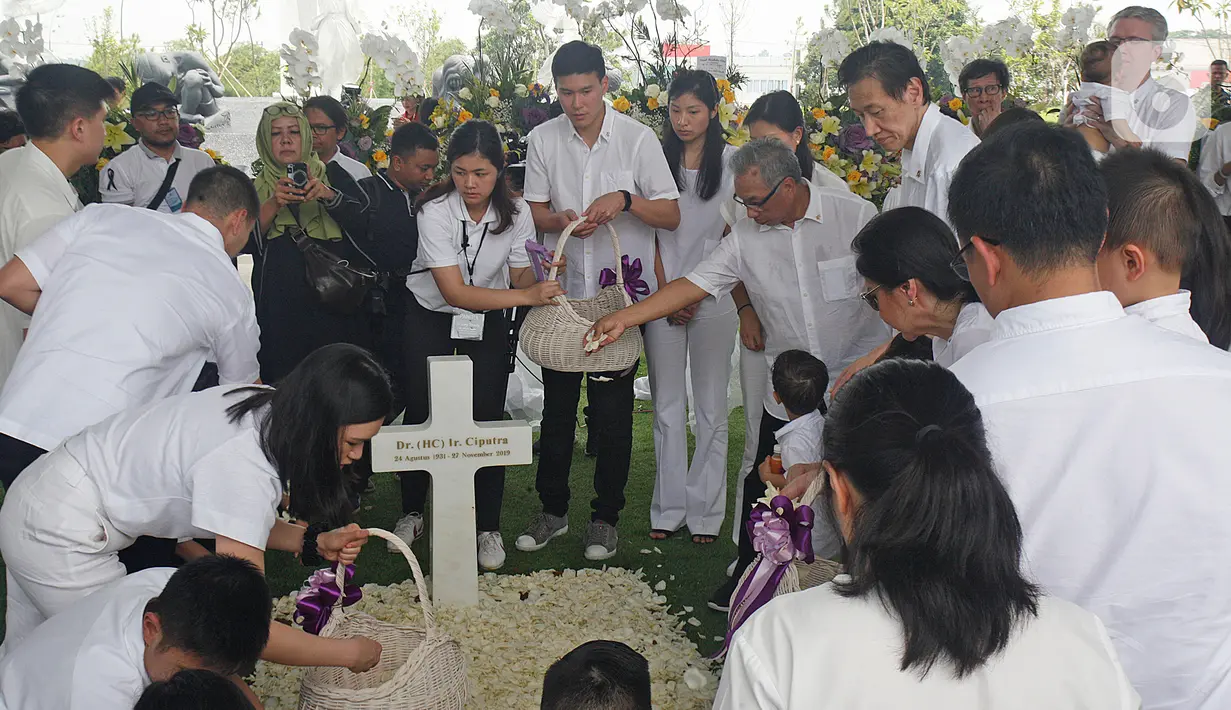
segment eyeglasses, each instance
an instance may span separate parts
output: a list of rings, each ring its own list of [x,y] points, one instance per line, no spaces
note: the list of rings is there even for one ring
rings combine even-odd
[[[287,116],[299,118],[303,115],[299,108],[296,106],[288,104],[277,103],[264,108],[263,114],[273,117],[278,117]]]
[[[985,95],[990,97],[1000,95],[1002,91],[1002,85],[995,84],[983,87],[967,87],[962,93],[968,97],[975,98]]]
[[[144,110],[136,112],[134,115],[143,119],[152,121],[160,119],[175,120],[179,118],[179,109],[175,107],[163,110]]]
[[[950,264],[951,269],[961,280],[969,282],[971,279],[968,265],[965,260],[965,253],[973,247],[973,239],[961,248]],[[995,246],[999,246],[1001,242],[991,239],[980,237],[981,240],[987,244]]]
[[[878,285],[858,295],[872,310],[879,312],[879,300],[875,294],[884,286],[882,285]]]
[[[1145,43],[1154,44],[1154,40],[1149,38],[1133,37],[1108,37],[1106,41],[1115,48],[1118,48],[1125,44],[1141,44]]]
[[[758,209],[763,207],[775,194],[787,178],[783,177],[764,198],[758,200],[744,200],[737,195],[733,198],[737,203],[747,208],[751,208]]]
[[[310,127],[313,133],[318,136],[325,136],[329,131],[337,128],[336,124],[310,124]]]

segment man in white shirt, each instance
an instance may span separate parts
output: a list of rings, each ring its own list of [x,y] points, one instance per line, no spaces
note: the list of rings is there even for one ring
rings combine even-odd
[[[162,84],[150,82],[134,91],[131,100],[132,124],[141,136],[140,141],[110,161],[99,174],[100,195],[103,202],[121,204],[173,213],[182,211],[189,186],[196,174],[215,165],[213,158],[203,151],[183,146],[178,142],[179,120],[179,99]]]
[[[1226,224],[1231,228],[1231,190],[1226,186],[1231,172],[1231,123],[1220,124],[1203,142],[1197,173],[1203,184],[1213,195]]]
[[[149,569],[123,578],[81,600],[39,626],[0,662],[0,706],[24,710],[131,710],[145,688],[153,682],[167,680],[182,669],[203,669],[234,678],[251,698],[255,698],[238,677],[252,671],[268,640],[272,607],[270,593],[261,571],[247,561],[225,556],[205,556],[177,570],[166,568]]]
[[[1086,143],[1070,130],[1027,122],[999,132],[970,154],[953,178],[949,209],[962,247],[953,267],[968,276],[995,322],[991,340],[973,350],[950,368],[977,398],[1000,473],[1016,505],[1025,535],[1026,567],[1048,593],[1086,607],[1105,622],[1128,675],[1149,709],[1222,710],[1231,706],[1231,522],[1224,502],[1231,498],[1231,477],[1227,477],[1226,422],[1231,420],[1231,355],[1196,340],[1169,332],[1126,313],[1112,293],[1100,290],[1096,261],[1107,225],[1107,193]]]
[[[731,161],[736,196],[749,212],[689,276],[671,282],[655,295],[599,321],[593,330],[614,341],[624,330],[680,310],[711,295],[721,297],[742,282],[765,327],[764,357],[770,364],[785,350],[802,350],[823,361],[830,372],[839,371],[888,337],[888,327],[859,298],[862,282],[856,271],[850,243],[859,230],[876,215],[875,206],[849,192],[822,188],[802,179],[795,154],[775,138],[753,140],[736,152]],[[744,476],[744,508],[736,519],[741,528],[740,557],[735,574],[714,594],[710,608],[725,610],[738,578],[755,554],[742,522],[764,490],[756,466],[774,451],[775,432],[787,424],[788,416],[782,404],[773,399],[773,385],[768,382],[755,465]]]
[[[1004,62],[995,59],[979,58],[968,63],[961,71],[958,82],[961,94],[967,105],[971,114],[969,128],[977,136],[982,137],[987,129],[1003,111],[1005,98],[1010,85],[1010,73]]]
[[[564,114],[537,127],[529,136],[524,198],[529,203],[537,229],[547,234],[547,243],[554,246],[555,236],[576,220],[585,218],[565,247],[568,266],[563,285],[571,299],[593,298],[600,290],[604,270],[622,269],[621,260],[614,255],[608,230],[595,231],[608,222],[617,233],[631,272],[640,267],[640,275],[625,274],[629,287],[640,287],[638,296],[654,292],[655,229],[676,230],[680,219],[677,185],[654,131],[612,109],[602,99],[609,86],[601,50],[578,40],[562,45],[553,59],[552,72]],[[585,544],[587,560],[605,560],[616,554],[616,525],[622,508],[631,457],[634,366],[627,372],[591,373],[587,379],[592,441],[596,442],[595,499]],[[515,544],[520,551],[537,551],[553,538],[567,533],[568,488],[582,375],[543,369],[545,398],[536,486],[544,509]]]
[[[114,205],[94,205],[49,230],[0,270],[0,299],[34,316],[26,343],[19,354],[11,377],[0,390],[0,479],[7,488],[27,465],[77,432],[120,411],[191,390],[205,361],[217,362],[222,384],[251,383],[258,379],[259,334],[253,299],[230,261],[245,245],[260,206],[250,179],[232,167],[216,167],[200,173],[189,188],[184,214],[172,215]]]
[[[343,154],[338,147],[338,143],[345,138],[348,128],[348,116],[345,109],[338,100],[328,96],[318,96],[308,99],[304,104],[304,112],[311,128],[313,147],[321,161],[327,164],[337,163],[355,182],[373,176],[372,171],[364,164]]]
[[[1159,59],[1168,36],[1167,20],[1156,9],[1140,6],[1130,6],[1116,13],[1108,24],[1107,41],[1117,49],[1114,58],[1116,88],[1130,92],[1131,108],[1126,123],[1135,136],[1121,137],[1103,116],[1105,109],[1094,99],[1095,105],[1082,110],[1088,124],[1099,129],[1110,144],[1111,150],[1137,145],[1158,150],[1181,162],[1187,162],[1197,128],[1196,116],[1190,100],[1181,86],[1164,86],[1151,77],[1151,66]],[[1065,115],[1064,125],[1072,125],[1075,113],[1070,106]]]
[[[980,140],[958,121],[942,114],[939,107],[931,103],[926,75],[912,51],[901,45],[889,42],[872,42],[846,56],[839,69],[839,80],[847,90],[851,108],[859,116],[868,135],[889,152],[901,151],[901,183],[886,195],[884,210],[905,206],[916,206],[926,209],[948,221],[948,196],[950,179],[962,159]]]
[[[81,208],[79,197],[68,179],[84,166],[96,162],[104,144],[106,103],[114,95],[111,86],[96,73],[76,66],[61,64],[50,64],[33,69],[17,96],[17,107],[30,141],[26,146],[0,153],[0,259],[6,262],[55,223]],[[7,305],[0,304],[0,384],[8,377],[29,324],[29,317]]]

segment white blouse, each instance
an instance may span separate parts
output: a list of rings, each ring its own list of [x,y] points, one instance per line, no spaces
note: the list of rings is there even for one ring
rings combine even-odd
[[[682,169],[684,177],[679,202],[681,216],[680,225],[676,230],[657,230],[658,244],[666,278],[668,282],[685,276],[713,251],[723,236],[726,225],[722,212],[722,205],[732,196],[734,178],[728,163],[736,148],[728,145],[724,150],[722,161],[722,178],[717,192],[708,200],[704,200],[696,193],[700,170]]]
[[[500,218],[491,204],[480,221],[476,222],[471,219],[460,194],[454,191],[423,206],[417,220],[419,235],[418,254],[406,283],[420,305],[429,310],[453,314],[463,311],[449,305],[440,291],[430,269],[458,266],[467,285],[491,289],[507,289],[510,285],[508,269],[530,267],[531,263],[524,243],[537,237],[529,206],[521,199],[513,200],[517,211],[512,224],[501,233],[495,233]]]
[[[876,598],[846,598],[837,594],[830,583],[819,587],[778,597],[756,612],[736,634],[725,665],[714,709],[726,710],[807,708],[811,710],[883,710],[890,708],[926,710],[1135,710],[1142,705],[1120,666],[1107,633],[1098,618],[1072,604],[1050,597],[1040,597],[1038,615],[1020,626],[1003,651],[967,677],[957,680],[948,665],[940,661],[921,679],[917,670],[899,670],[904,643],[901,622]]]
[[[932,338],[933,359],[936,363],[947,369],[975,347],[988,341],[991,337],[994,321],[983,304],[978,302],[964,304],[960,311],[956,322],[948,340],[937,337]]]

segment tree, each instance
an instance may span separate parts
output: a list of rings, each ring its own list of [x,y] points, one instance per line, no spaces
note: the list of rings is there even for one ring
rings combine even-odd
[[[486,84],[505,92],[511,92],[514,85],[531,83],[542,63],[554,48],[549,42],[544,28],[531,15],[531,6],[527,0],[513,0],[508,4],[517,24],[513,31],[491,30],[481,24],[482,40],[477,56],[481,58],[482,78]]]
[[[1218,58],[1225,58],[1231,50],[1231,0],[1174,0],[1171,5],[1182,14],[1186,13],[1191,14],[1202,28],[1201,32],[1179,32],[1171,33],[1171,37],[1180,37],[1186,34],[1193,37],[1203,39],[1211,54]]]
[[[1018,58],[1004,58],[1012,78],[1010,93],[1041,112],[1062,106],[1067,88],[1078,82],[1077,63],[1080,47],[1069,48],[1063,47],[1055,40],[1064,10],[1058,0],[1051,0],[1049,8],[1044,0],[1015,0],[1012,7],[1015,15],[1029,22],[1037,31],[1032,50],[1026,56]]]
[[[397,18],[397,25],[406,29],[409,40],[408,44],[420,59],[421,63],[434,52],[440,41],[441,19],[436,9],[428,7],[420,0],[414,4],[400,9]]]
[[[228,67],[226,75],[222,78],[228,96],[248,96],[269,97],[275,95],[281,87],[281,59],[278,53],[252,43],[239,43],[224,58],[224,65]]]
[[[256,45],[250,23],[261,16],[257,0],[186,0],[193,16],[193,21],[190,26],[189,37],[197,40],[202,52],[214,66],[215,70],[224,81],[228,78],[229,66],[228,58],[233,57],[232,52],[245,36],[249,45]],[[207,25],[198,24],[196,16],[198,9],[208,12]]]
[[[735,56],[735,39],[739,30],[747,16],[748,0],[722,0],[720,7],[727,36],[727,47],[728,65],[733,65]]]
[[[123,64],[131,65],[140,50],[138,35],[134,34],[120,40],[113,26],[113,9],[109,6],[104,8],[102,18],[93,18],[88,23],[92,53],[86,64],[88,68],[105,77],[125,74],[121,66]]]

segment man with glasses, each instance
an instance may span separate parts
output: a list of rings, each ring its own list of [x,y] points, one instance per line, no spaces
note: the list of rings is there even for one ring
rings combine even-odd
[[[593,332],[606,335],[605,343],[614,342],[624,330],[666,316],[710,296],[722,297],[742,281],[763,323],[766,340],[763,354],[769,364],[781,353],[793,349],[805,350],[824,362],[831,372],[838,372],[887,338],[890,332],[875,312],[862,306],[860,298],[863,281],[856,271],[851,242],[860,229],[877,214],[874,205],[848,192],[819,188],[802,178],[796,154],[775,138],[762,138],[744,145],[731,159],[736,201],[745,206],[748,213],[690,275],[671,282],[650,298],[598,321]],[[776,431],[788,423],[786,411],[773,397],[773,387],[767,384],[757,455],[743,482],[745,506],[736,521],[740,532],[739,560],[734,575],[713,594],[708,606],[725,612],[739,578],[756,554],[743,524],[765,489],[756,467],[773,452]]]
[[[371,177],[373,173],[366,165],[342,153],[337,145],[345,138],[348,128],[348,116],[345,109],[338,100],[328,96],[316,96],[304,102],[304,113],[308,120],[311,129],[313,149],[324,164],[335,163],[341,167],[356,181]]]
[[[971,115],[970,127],[976,136],[982,137],[986,129],[1002,112],[1004,99],[1009,88],[1010,76],[1007,66],[999,60],[981,58],[971,62],[964,67],[959,76],[959,87]]]
[[[1162,57],[1163,45],[1169,35],[1167,21],[1158,11],[1148,7],[1130,6],[1116,13],[1109,22],[1107,42],[1116,49],[1112,61],[1114,86],[1130,93],[1131,108],[1126,124],[1132,135],[1121,135],[1103,116],[1104,108],[1095,99],[1095,105],[1083,109],[1087,124],[1097,128],[1111,145],[1110,150],[1139,146],[1158,150],[1186,164],[1197,127],[1196,116],[1189,97],[1178,87],[1165,86],[1151,78],[1151,66]],[[1070,105],[1065,112],[1065,125],[1072,125],[1076,113]]]
[[[131,99],[132,125],[142,137],[139,142],[109,162],[100,173],[100,194],[103,202],[128,205],[176,214],[182,210],[189,186],[197,174],[215,166],[215,161],[206,152],[184,146],[177,141],[180,125],[179,100],[167,87],[157,83],[148,83],[133,92]]]
[[[944,115],[938,106],[931,102],[926,76],[914,53],[905,46],[888,42],[873,42],[847,55],[839,68],[839,80],[848,93],[851,108],[860,119],[868,135],[889,152],[901,151],[901,184],[889,191],[884,204],[885,210],[906,206],[918,206],[948,221],[948,188],[951,177],[963,157],[980,142],[978,137],[956,120]]]

